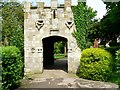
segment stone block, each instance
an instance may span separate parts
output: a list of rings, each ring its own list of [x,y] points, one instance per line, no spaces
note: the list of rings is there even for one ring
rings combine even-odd
[[[65,11],[67,7],[71,7],[71,0],[65,0]]]
[[[24,19],[28,19],[28,13],[26,11],[24,14]]]
[[[25,2],[24,5],[24,12],[30,12],[31,3],[29,2]]]
[[[57,7],[57,0],[51,0],[51,7],[52,9],[56,9]]]
[[[44,2],[37,2],[37,6],[38,8],[42,8],[43,10],[44,6]]]

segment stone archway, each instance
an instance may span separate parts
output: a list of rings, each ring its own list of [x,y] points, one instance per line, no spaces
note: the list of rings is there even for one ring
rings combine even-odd
[[[68,39],[67,41],[67,38],[59,36],[49,36],[51,37],[47,37],[42,39],[43,47],[43,67],[45,68],[50,65],[53,65],[54,63],[54,43],[59,41],[63,41],[67,43]],[[67,71],[68,71],[68,70],[67,69]]]

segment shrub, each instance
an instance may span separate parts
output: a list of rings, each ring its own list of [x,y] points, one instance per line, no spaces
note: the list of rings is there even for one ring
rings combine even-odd
[[[113,47],[109,47],[104,50],[106,50],[110,52],[114,57],[116,52],[116,51],[120,49],[120,46],[111,46]]]
[[[103,45],[99,45],[99,48],[104,49],[105,49],[105,46]]]
[[[119,90],[120,88],[120,48],[116,53],[116,59],[115,57],[116,63],[115,61],[116,71],[115,69],[117,79],[117,83],[119,86]]]
[[[5,90],[13,90],[13,89],[18,87],[20,83],[20,79],[22,78],[21,76],[22,72],[23,64],[21,56],[20,51],[17,47],[13,46],[7,46],[9,47],[4,47],[0,48],[0,50],[2,53],[2,65],[3,69],[2,74],[2,89]]]
[[[120,43],[118,43],[114,41],[113,40],[110,44],[111,47],[116,46],[120,46]]]
[[[0,59],[0,88],[2,84],[2,64]],[[1,53],[0,53],[1,54]],[[1,59],[1,58],[0,58]]]
[[[112,55],[110,53],[103,49],[97,48],[88,48],[90,49],[85,49],[82,53],[80,66],[80,70],[79,77],[87,79],[95,80],[106,81],[108,79],[111,72],[110,63],[112,59]]]
[[[115,83],[119,85],[119,89],[120,87],[120,50],[119,50],[114,54],[116,55],[113,60],[112,63],[112,73],[109,81]]]
[[[88,42],[86,46],[86,48],[88,48],[93,47],[93,43],[92,42]]]
[[[116,52],[115,65],[115,71],[118,77],[120,74],[120,49]]]

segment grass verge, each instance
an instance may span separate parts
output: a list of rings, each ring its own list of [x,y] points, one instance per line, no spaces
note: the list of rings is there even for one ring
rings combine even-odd
[[[54,54],[54,59],[58,59],[63,58],[66,56],[63,54]]]

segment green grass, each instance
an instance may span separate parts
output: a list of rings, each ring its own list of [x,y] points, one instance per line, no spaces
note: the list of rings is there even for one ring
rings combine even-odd
[[[54,58],[57,59],[64,58],[66,56],[63,54],[54,54]]]

